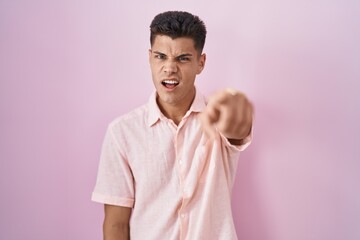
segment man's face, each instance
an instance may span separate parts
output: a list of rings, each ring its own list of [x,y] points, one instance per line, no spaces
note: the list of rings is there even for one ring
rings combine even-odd
[[[182,37],[173,39],[164,35],[157,35],[153,43],[152,48],[149,52],[149,58],[153,81],[158,95],[158,102],[160,106],[171,105],[180,107],[187,104],[190,104],[195,95],[195,91],[194,82],[197,74],[200,74],[204,67],[205,61],[205,53],[200,56],[194,46],[194,42],[191,38]]]

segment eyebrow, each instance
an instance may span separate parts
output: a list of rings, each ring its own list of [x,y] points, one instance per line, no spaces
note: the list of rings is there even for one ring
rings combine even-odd
[[[182,54],[180,55],[175,57],[175,58],[186,57],[190,57],[188,56],[192,57],[193,55],[189,53],[184,53],[186,54]],[[167,56],[167,55],[158,51],[151,51],[155,54],[157,54]]]

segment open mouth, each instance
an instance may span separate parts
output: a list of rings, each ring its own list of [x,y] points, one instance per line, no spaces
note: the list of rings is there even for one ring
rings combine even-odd
[[[164,86],[169,89],[172,89],[176,87],[179,83],[178,81],[174,80],[165,80],[161,82],[163,86]]]

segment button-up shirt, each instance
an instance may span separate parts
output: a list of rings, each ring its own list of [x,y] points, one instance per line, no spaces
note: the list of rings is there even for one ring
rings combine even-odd
[[[218,132],[215,139],[211,140],[203,133],[197,116],[206,106],[206,100],[197,90],[194,100],[190,108],[177,126],[162,114],[156,102],[156,91],[152,94],[148,103],[116,119],[109,124],[103,144],[96,185],[91,200],[101,203],[128,207],[132,208],[130,223],[130,239],[135,240],[177,240],[181,239],[196,240],[228,240],[237,239],[232,215],[231,204],[232,189],[240,153],[250,142],[251,136],[247,137],[242,146],[232,146],[225,137]]]

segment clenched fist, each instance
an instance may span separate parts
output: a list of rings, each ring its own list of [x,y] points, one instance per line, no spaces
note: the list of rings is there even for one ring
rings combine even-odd
[[[214,138],[217,129],[221,133],[232,143],[241,144],[242,140],[248,136],[251,130],[253,118],[253,107],[244,94],[234,89],[230,88],[220,91],[209,97],[208,103],[205,110],[201,113],[199,117],[202,124],[203,131],[211,138]]]

